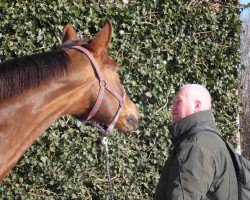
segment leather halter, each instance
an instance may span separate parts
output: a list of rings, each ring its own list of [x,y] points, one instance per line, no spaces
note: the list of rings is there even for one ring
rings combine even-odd
[[[97,75],[100,85],[98,96],[94,105],[91,111],[85,121],[90,123],[92,124],[99,129],[102,133],[107,135],[108,134],[112,131],[120,115],[122,107],[123,107],[125,100],[125,92],[124,87],[122,87],[123,91],[123,96],[119,95],[114,89],[112,86],[107,83],[100,69],[100,68],[92,55],[87,49],[80,46],[72,46],[71,48],[75,49],[85,54],[91,62],[94,69]],[[98,111],[102,103],[104,96],[105,90],[108,90],[119,102],[119,106],[117,111],[110,124],[107,128],[106,130],[98,124],[94,122],[90,122],[89,120],[94,117],[94,116]]]

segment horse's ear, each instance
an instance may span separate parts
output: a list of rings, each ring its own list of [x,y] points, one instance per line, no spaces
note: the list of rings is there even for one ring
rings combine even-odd
[[[79,40],[78,39],[78,37],[74,29],[72,24],[70,23],[68,23],[64,28],[63,36],[62,39],[62,43],[66,42],[67,41]]]
[[[107,50],[112,37],[112,25],[110,20],[106,20],[101,30],[96,34],[94,38],[90,44],[91,49],[95,51],[98,55],[99,54],[102,52]]]

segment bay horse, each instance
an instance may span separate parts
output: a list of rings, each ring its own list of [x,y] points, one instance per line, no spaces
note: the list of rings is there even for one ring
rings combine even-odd
[[[5,62],[0,65],[0,181],[6,176],[25,152],[44,131],[57,119],[65,115],[69,115],[89,121],[101,125],[108,126],[110,132],[115,127],[119,131],[126,133],[132,132],[137,128],[140,115],[136,106],[129,98],[120,82],[118,71],[118,65],[107,53],[108,47],[112,37],[112,23],[107,19],[100,31],[96,34],[92,40],[83,39],[79,39],[71,23],[67,24],[64,28],[61,47],[53,51],[20,57]]]

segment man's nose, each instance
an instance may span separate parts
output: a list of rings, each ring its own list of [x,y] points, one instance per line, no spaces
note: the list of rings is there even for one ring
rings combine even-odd
[[[169,106],[169,110],[173,110],[173,106],[172,104]]]

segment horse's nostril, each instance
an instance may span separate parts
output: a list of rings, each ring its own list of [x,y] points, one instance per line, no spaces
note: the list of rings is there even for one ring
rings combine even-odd
[[[135,128],[133,129],[137,129],[138,127],[138,119],[133,115],[129,115],[127,118],[127,122]]]

